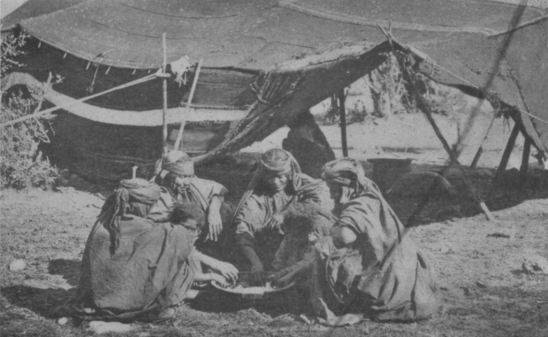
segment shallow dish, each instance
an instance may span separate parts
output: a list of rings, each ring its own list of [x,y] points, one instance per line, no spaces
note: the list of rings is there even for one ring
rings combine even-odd
[[[296,282],[293,282],[283,287],[272,287],[268,281],[264,286],[257,286],[245,287],[239,284],[232,285],[225,287],[214,281],[211,282],[212,286],[221,291],[228,293],[235,294],[243,296],[260,297],[266,294],[277,293],[288,289],[294,286]]]

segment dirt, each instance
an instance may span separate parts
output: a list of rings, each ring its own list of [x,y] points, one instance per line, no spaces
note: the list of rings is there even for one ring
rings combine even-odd
[[[493,185],[494,171],[511,127],[498,121],[485,145],[478,169],[450,169],[446,171],[447,182],[430,187],[446,161],[447,157],[426,121],[417,116],[405,115],[386,121],[380,120],[349,125],[350,155],[363,159],[374,157],[412,159],[412,165],[403,169],[376,169],[374,164],[365,162],[366,172],[381,185],[388,200],[405,223],[415,227],[409,232],[430,259],[436,273],[443,310],[431,320],[409,324],[379,323],[368,321],[349,327],[333,329],[314,324],[299,316],[305,309],[298,291],[293,289],[261,298],[243,298],[209,290],[182,306],[174,320],[158,324],[140,322],[132,323],[133,330],[121,336],[364,336],[548,336],[548,274],[524,274],[521,263],[530,256],[548,257],[548,172],[531,168],[525,180],[516,169],[509,170]],[[54,191],[31,190],[24,192],[9,190],[0,191],[0,336],[92,336],[88,323],[70,320],[58,322],[60,306],[73,296],[79,281],[79,266],[86,239],[108,191],[105,186],[98,186],[77,178],[66,180],[69,185]],[[198,175],[224,183],[230,191],[227,200],[232,204],[236,203],[247,184],[256,154],[242,153],[239,157],[213,166],[198,168]],[[282,129],[262,142],[254,144],[246,151],[263,151],[279,144],[286,131]],[[472,187],[493,212],[496,221],[487,221],[467,187]],[[321,127],[340,157],[340,132],[336,125]],[[451,144],[459,137],[454,119],[438,119]],[[509,167],[519,166],[521,143],[517,144]],[[26,267],[19,271],[10,271],[9,264],[18,259],[25,260]],[[411,216],[429,194],[425,208],[410,221]],[[465,164],[476,151],[468,149],[468,157],[462,157]]]
[[[360,336],[366,334],[373,336],[548,336],[548,274],[525,274],[521,269],[524,258],[535,254],[548,258],[548,228],[545,223],[548,218],[547,180],[545,172],[532,172],[524,185],[517,174],[508,171],[499,187],[493,189],[487,202],[494,211],[496,221],[487,221],[470,200],[463,196],[457,173],[448,180],[456,188],[457,197],[441,189],[421,214],[419,223],[410,233],[428,255],[436,273],[444,310],[431,320],[410,324],[384,324],[368,321],[349,327],[333,329],[307,323],[297,315],[303,308],[294,305],[299,293],[289,292],[276,298],[246,300],[208,291],[180,309],[176,319],[163,324],[133,323],[134,331],[125,335],[138,336]],[[86,328],[88,324],[71,321],[63,325],[57,324],[56,308],[73,296],[79,277],[79,265],[86,238],[103,201],[100,194],[90,192],[98,189],[79,190],[66,186],[60,191],[31,190],[26,192],[2,191],[0,206],[2,217],[0,245],[0,336],[82,336],[92,334]],[[419,172],[436,171],[436,166],[416,165],[411,168],[417,175],[400,177],[400,191],[389,195],[389,199],[404,221],[424,194],[426,181]],[[492,171],[468,170],[467,175],[481,193],[486,194],[492,177]],[[14,259],[24,259],[27,267],[21,271],[10,271],[8,266]]]

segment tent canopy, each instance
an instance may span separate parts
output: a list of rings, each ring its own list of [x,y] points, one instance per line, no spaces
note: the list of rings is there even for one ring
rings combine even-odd
[[[516,117],[524,127],[526,134],[542,152],[548,151],[548,94],[548,23],[545,10],[489,1],[465,0],[335,0],[235,0],[228,2],[221,0],[88,0],[61,10],[20,21],[22,28],[31,35],[52,46],[82,59],[117,68],[146,69],[158,67],[162,64],[161,35],[166,32],[168,63],[186,55],[193,61],[204,58],[204,69],[238,69],[260,73],[252,82],[258,103],[252,105],[247,116],[232,127],[225,140],[203,159],[220,152],[238,149],[269,134],[299,112],[321,101],[331,93],[345,87],[384,61],[384,54],[393,48],[378,26],[390,29],[393,36],[420,59],[419,71],[444,84],[481,89],[491,82],[487,93],[521,112]],[[506,32],[517,12],[519,20],[516,32]],[[502,49],[507,51],[498,67],[493,67]],[[510,36],[508,48],[503,47]]]

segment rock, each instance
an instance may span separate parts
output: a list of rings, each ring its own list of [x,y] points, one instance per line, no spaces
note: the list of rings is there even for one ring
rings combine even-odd
[[[487,234],[487,237],[502,238],[510,238],[511,236],[512,235],[500,232],[495,232],[493,233]]]
[[[480,288],[486,288],[487,286],[487,285],[479,281],[476,281],[476,285]]]
[[[17,260],[13,260],[9,265],[9,270],[13,272],[21,271],[25,269],[26,267],[26,261],[22,259],[15,259]]]
[[[59,325],[63,325],[67,324],[69,319],[66,317],[62,317],[58,319],[57,322]]]
[[[469,288],[465,286],[462,286],[461,289],[462,289],[465,296],[470,296],[471,294],[471,292]]]
[[[48,275],[47,279],[27,279],[23,281],[23,285],[27,287],[41,289],[59,289],[68,290],[72,288],[72,287],[62,276],[58,275]]]
[[[531,274],[548,274],[548,260],[542,256],[534,254],[523,257],[522,269],[524,273]]]
[[[96,334],[111,333],[124,333],[129,332],[135,328],[129,324],[125,324],[117,322],[92,321],[91,321],[89,324],[89,330]]]

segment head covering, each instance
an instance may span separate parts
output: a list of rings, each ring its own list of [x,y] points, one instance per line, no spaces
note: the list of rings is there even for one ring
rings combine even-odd
[[[377,187],[375,183],[366,177],[362,166],[360,162],[351,158],[342,158],[326,163],[322,170],[322,179],[329,183],[336,184],[352,188],[354,190],[353,197],[357,197],[369,193],[380,194],[379,188]]]
[[[119,223],[122,217],[127,214],[134,214],[142,217],[146,216],[151,206],[160,198],[161,192],[161,188],[155,184],[146,180],[139,178],[133,179],[121,180],[119,186],[105,202],[99,215],[96,221],[101,223],[109,231],[111,244],[111,252],[113,255],[119,244],[119,240],[120,232]]]
[[[167,155],[163,167],[165,171],[171,172],[179,176],[195,176],[194,163],[190,157],[185,152],[174,150],[176,151],[170,151]]]
[[[282,149],[274,148],[263,153],[260,160],[260,164],[264,170],[280,173],[291,172],[292,166],[296,166],[296,169],[300,171],[300,167],[293,158],[293,156],[288,152]]]
[[[300,166],[291,153],[279,148],[275,148],[267,151],[262,155],[259,161],[259,164],[247,189],[254,190],[258,187],[262,187],[261,184],[265,174],[270,172],[281,173],[285,173],[288,175],[290,187],[293,191],[297,191],[302,183],[301,180],[301,176],[302,172]]]

